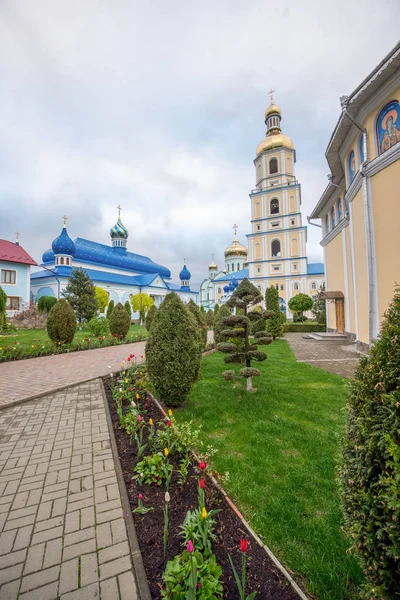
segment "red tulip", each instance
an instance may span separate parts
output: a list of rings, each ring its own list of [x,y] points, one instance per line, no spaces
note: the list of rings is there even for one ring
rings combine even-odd
[[[201,461],[199,464],[199,468],[202,470],[206,469],[207,465],[205,461]]]
[[[200,479],[200,483],[199,484],[201,489],[205,489],[206,487],[204,479]]]
[[[189,553],[193,553],[194,552],[194,548],[193,544],[191,540],[190,539],[187,543],[187,549]]]
[[[171,427],[172,423],[171,420],[168,420],[167,422],[167,426],[170,427]]]
[[[249,543],[248,540],[244,539],[240,539],[240,551],[244,553],[246,553],[247,552]]]

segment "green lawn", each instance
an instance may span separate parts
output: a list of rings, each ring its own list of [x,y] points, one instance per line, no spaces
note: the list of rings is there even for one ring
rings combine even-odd
[[[269,359],[259,365],[262,374],[252,382],[259,390],[254,393],[247,393],[233,382],[224,381],[221,373],[232,365],[225,365],[221,352],[203,358],[199,381],[195,385],[188,403],[179,413],[185,419],[202,423],[205,441],[219,450],[212,463],[220,473],[228,471],[231,477],[225,486],[242,512],[265,542],[289,569],[294,572],[310,593],[327,600],[358,598],[357,587],[362,580],[362,574],[356,558],[346,552],[349,546],[341,531],[342,519],[335,473],[345,415],[346,381],[339,377],[302,363],[297,363],[286,341],[279,340],[265,348]]]
[[[22,344],[46,343],[49,338],[46,329],[22,329],[7,335],[0,335],[0,346],[12,345],[16,341]],[[145,333],[147,331],[144,325],[135,325],[130,327],[127,337],[130,337]],[[82,329],[81,332],[78,326],[74,338],[74,342],[79,341],[92,336],[88,329]]]

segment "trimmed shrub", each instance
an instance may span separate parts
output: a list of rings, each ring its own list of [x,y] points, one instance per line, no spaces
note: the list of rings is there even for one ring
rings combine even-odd
[[[191,298],[187,305],[187,307],[193,315],[196,321],[198,326],[199,336],[199,351],[203,352],[206,345],[207,341],[208,330],[206,322],[206,315],[196,304]]]
[[[46,312],[49,313],[52,307],[57,303],[57,299],[53,296],[43,296],[39,298],[37,305],[37,309],[38,313],[42,313]]]
[[[109,319],[109,325],[110,331],[112,335],[117,335],[122,338],[125,338],[129,330],[130,326],[130,318],[127,313],[124,307],[120,302],[114,308]]]
[[[206,317],[206,321],[208,329],[212,329],[213,328],[214,318],[214,311],[211,309],[207,311]]]
[[[342,498],[347,530],[361,558],[368,584],[368,597],[392,599],[400,597],[400,396],[400,288],[397,288],[391,304],[385,314],[379,339],[372,347],[368,356],[361,359],[353,379],[350,383],[350,392],[347,407],[347,421],[343,446],[340,474],[342,489]]]
[[[114,309],[115,304],[114,301],[115,300],[111,300],[108,305],[106,314],[106,318],[109,320]]]
[[[218,344],[224,341],[226,339],[220,333],[226,328],[222,322],[224,318],[230,316],[231,314],[229,307],[225,304],[215,313],[214,326],[214,344]]]
[[[311,297],[306,294],[302,293],[298,293],[289,300],[288,305],[289,309],[294,313],[297,313],[298,320],[303,321],[307,319],[303,314],[306,311],[310,311],[313,307],[314,303]]]
[[[321,325],[315,322],[309,322],[303,323],[296,323],[286,322],[283,326],[284,332],[301,332],[305,333],[316,332],[326,332],[326,325]]]
[[[50,339],[55,343],[71,343],[74,337],[77,323],[75,313],[69,302],[64,299],[60,299],[50,310],[47,321],[47,331]]]
[[[108,320],[104,317],[95,317],[89,321],[87,325],[89,330],[92,335],[97,337],[100,336],[107,335],[110,333],[109,328],[109,324]]]
[[[250,330],[252,335],[253,335],[258,332],[262,332],[266,330],[266,319],[260,306],[256,306],[253,310],[254,311],[249,312],[248,316],[252,322],[251,324],[251,328]],[[252,312],[254,312],[261,316],[261,318],[258,317],[258,315],[256,319],[251,318],[253,317]]]
[[[124,307],[130,319],[131,319],[132,313],[132,311],[131,306],[129,301],[128,300],[124,303]]]
[[[272,311],[272,317],[267,321],[266,326],[266,331],[270,333],[275,341],[276,337],[281,337],[283,334],[282,319],[280,315],[281,313],[279,305],[279,292],[274,286],[270,286],[266,291],[265,298],[265,303],[267,311]]]
[[[151,326],[158,309],[156,309],[158,308],[154,305],[150,307],[145,318],[145,324],[147,331],[150,331]]]
[[[167,406],[181,406],[185,401],[197,376],[201,355],[199,351],[198,324],[190,311],[175,293],[168,293],[159,308],[152,322],[146,347],[146,353],[148,372],[156,393]]]

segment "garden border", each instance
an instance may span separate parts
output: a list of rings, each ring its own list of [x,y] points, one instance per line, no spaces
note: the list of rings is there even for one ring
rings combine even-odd
[[[121,497],[122,505],[127,531],[135,579],[137,585],[139,600],[151,600],[151,595],[139,545],[131,509],[119,457],[111,416],[102,378],[98,377],[100,383],[110,437],[112,451],[117,479]]]
[[[228,505],[233,511],[254,539],[257,544],[263,548],[271,560],[287,580],[302,600],[310,600],[278,559],[270,549],[260,538],[245,519],[228,495],[226,491],[222,487],[212,475],[210,477],[216,487],[223,495]],[[164,416],[167,416],[166,412],[158,400],[148,392],[148,394],[156,404]]]

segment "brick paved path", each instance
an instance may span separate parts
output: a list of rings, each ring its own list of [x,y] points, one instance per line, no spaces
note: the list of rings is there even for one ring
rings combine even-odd
[[[131,344],[121,345],[54,356],[50,356],[0,363],[0,407],[28,398],[53,391],[66,386],[72,385],[107,374],[118,369],[122,360],[130,354],[140,356],[144,354],[146,341]]]
[[[92,600],[134,600],[138,599],[118,485],[115,472],[100,382],[96,380],[36,400],[1,410],[0,418],[0,600]]]
[[[347,378],[352,377],[356,366],[358,362],[359,355],[355,350],[355,344],[352,342],[342,341],[319,341],[311,339],[304,339],[305,333],[286,333],[285,338],[288,342],[298,362],[305,362],[311,365]]]

